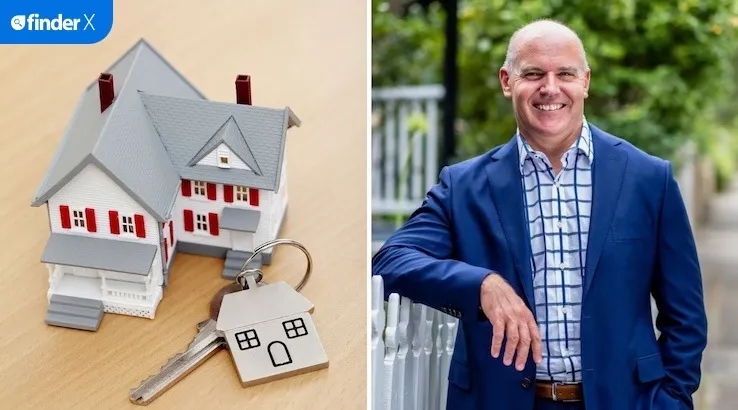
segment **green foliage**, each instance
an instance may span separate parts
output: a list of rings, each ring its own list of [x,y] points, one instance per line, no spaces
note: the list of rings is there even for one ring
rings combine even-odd
[[[457,158],[466,158],[480,153],[508,140],[516,130],[511,102],[502,95],[497,72],[504,61],[508,39],[517,28],[537,18],[554,18],[568,25],[581,36],[592,72],[589,98],[585,104],[585,114],[589,121],[612,133],[629,140],[652,154],[671,158],[688,137],[702,142],[710,139],[718,122],[731,123],[736,114],[732,102],[737,95],[735,89],[736,75],[734,71],[736,30],[738,15],[733,0],[613,0],[606,2],[583,0],[530,0],[513,5],[503,0],[459,0],[460,51],[459,55],[460,87]],[[442,83],[445,14],[439,3],[432,3],[426,10],[414,4],[403,17],[389,13],[387,0],[373,0],[373,41],[372,73],[374,86]],[[699,144],[706,152],[708,144]]]
[[[708,141],[704,149],[706,154],[713,160],[716,177],[716,188],[718,192],[722,192],[728,189],[733,177],[738,171],[738,167],[736,161],[738,157],[738,139],[736,136],[735,131],[724,127],[716,127],[711,137]]]

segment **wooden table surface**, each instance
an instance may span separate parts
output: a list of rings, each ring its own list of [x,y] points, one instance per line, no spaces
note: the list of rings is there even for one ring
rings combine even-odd
[[[287,132],[289,208],[282,236],[298,240],[310,250],[314,260],[314,273],[302,293],[315,304],[314,320],[330,360],[330,368],[250,388],[242,388],[228,352],[221,351],[147,407],[154,409],[357,409],[366,407],[366,305],[367,238],[366,171],[367,49],[366,5],[362,1],[324,0],[300,1],[255,0],[183,1],[116,1],[113,31],[103,42],[88,46],[0,46],[0,242],[0,409],[101,409],[140,408],[130,403],[127,392],[190,342],[197,322],[207,317],[209,299],[226,281],[219,276],[224,261],[212,258],[179,254],[174,262],[168,286],[154,320],[106,313],[97,333],[49,326],[43,323],[47,305],[48,271],[39,260],[49,233],[46,207],[31,208],[31,201],[49,165],[82,90],[140,38],[145,38],[211,100],[235,102],[234,80],[237,74],[251,74],[254,104],[272,107],[290,106],[304,124]],[[267,281],[285,280],[295,285],[306,264],[299,249],[279,247],[272,265],[265,269]]]

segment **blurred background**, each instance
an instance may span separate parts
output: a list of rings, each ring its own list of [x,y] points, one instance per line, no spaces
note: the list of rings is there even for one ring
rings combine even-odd
[[[372,0],[372,213],[372,241],[375,249],[422,201],[428,188],[435,182],[441,167],[482,153],[511,139],[516,127],[511,103],[501,92],[497,73],[503,62],[509,38],[517,28],[537,18],[554,18],[570,26],[582,38],[592,73],[590,95],[584,104],[587,119],[605,130],[630,141],[647,152],[672,161],[698,243],[710,326],[710,343],[704,359],[704,383],[695,398],[697,409],[733,409],[738,395],[738,329],[733,318],[738,314],[738,163],[738,49],[735,44],[738,27],[738,2],[725,0],[615,0],[604,2],[561,0],[513,2],[501,0]]]

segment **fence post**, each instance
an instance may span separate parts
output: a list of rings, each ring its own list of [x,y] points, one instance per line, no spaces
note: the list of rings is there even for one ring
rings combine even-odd
[[[371,394],[373,410],[445,410],[447,391],[447,377],[456,336],[457,319],[447,315],[394,293],[389,296],[385,309],[383,282],[381,276],[372,276],[371,310],[372,329],[371,334]]]
[[[371,314],[372,325],[371,332],[371,373],[372,377],[371,390],[371,397],[374,409],[377,409],[383,398],[381,386],[383,385],[381,368],[382,369],[384,357],[384,344],[383,335],[385,327],[384,294],[383,282],[381,276],[372,276],[372,288],[371,301],[372,299]]]

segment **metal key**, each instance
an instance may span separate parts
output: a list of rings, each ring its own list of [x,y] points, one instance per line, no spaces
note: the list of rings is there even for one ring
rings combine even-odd
[[[145,380],[136,388],[130,391],[130,399],[134,404],[145,405],[150,403],[205,361],[220,350],[228,347],[225,339],[216,333],[216,326],[218,315],[223,298],[227,294],[243,290],[243,286],[237,283],[232,283],[222,288],[213,298],[210,305],[210,318],[197,324],[198,332],[194,339],[189,345],[186,351],[177,354],[168,360],[158,372]]]

